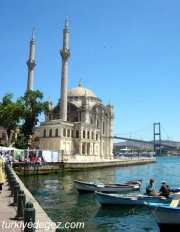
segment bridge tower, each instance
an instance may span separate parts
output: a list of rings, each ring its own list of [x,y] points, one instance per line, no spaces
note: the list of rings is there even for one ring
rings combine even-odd
[[[153,129],[154,133],[154,150],[155,152],[155,148],[158,147],[160,148],[160,156],[161,154],[161,130],[160,123],[154,123],[153,126],[154,131]],[[158,135],[158,140],[156,139],[157,137]],[[155,143],[159,142],[158,143],[158,144]]]

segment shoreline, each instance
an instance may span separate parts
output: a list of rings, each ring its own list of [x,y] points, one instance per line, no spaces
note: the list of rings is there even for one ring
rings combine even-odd
[[[156,158],[145,158],[147,157],[140,158],[136,158],[132,157],[134,158],[124,158],[112,160],[102,161],[93,161],[87,162],[89,161],[79,162],[75,161],[71,162],[44,162],[41,167],[34,164],[36,163],[32,163],[32,167],[27,167],[27,165],[26,164],[22,162],[18,163],[12,163],[12,167],[16,173],[16,174],[21,175],[41,175],[48,174],[65,173],[78,171],[93,170],[98,168],[117,167],[122,167],[136,165],[142,165],[154,163],[156,162]]]

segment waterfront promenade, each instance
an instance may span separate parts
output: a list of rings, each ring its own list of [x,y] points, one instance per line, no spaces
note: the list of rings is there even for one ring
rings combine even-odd
[[[0,231],[7,232],[17,232],[24,231],[23,228],[24,223],[23,221],[17,222],[15,216],[16,218],[17,207],[15,206],[11,206],[11,203],[12,205],[14,199],[10,195],[11,191],[8,190],[9,188],[7,180],[6,180],[3,186],[3,190],[1,191],[0,198]],[[56,230],[55,223],[51,220],[31,194],[26,188],[23,183],[16,174],[12,168],[12,170],[13,174],[20,186],[20,189],[23,190],[26,196],[26,202],[32,202],[35,210],[35,222],[37,222],[35,230],[38,232],[43,232],[48,226],[48,231],[54,231]]]
[[[7,181],[6,181],[3,186],[3,190],[1,191],[0,198],[0,232],[18,232],[23,231],[19,228],[14,228],[13,223],[15,223],[16,219],[15,221],[16,211],[16,207],[12,206],[9,205],[12,203],[13,203],[13,197],[10,197],[10,195],[11,191],[8,190],[9,188]],[[11,227],[12,224],[12,229]]]

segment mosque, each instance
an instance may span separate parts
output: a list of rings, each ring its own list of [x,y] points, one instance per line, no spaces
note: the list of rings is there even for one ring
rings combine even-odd
[[[71,161],[98,161],[109,160],[113,158],[113,125],[114,115],[113,106],[110,101],[107,106],[102,104],[102,100],[92,91],[87,88],[83,87],[83,84],[80,79],[78,87],[67,90],[68,80],[68,59],[70,56],[70,49],[68,48],[69,38],[69,33],[67,16],[66,15],[65,26],[63,30],[63,47],[60,53],[62,60],[61,85],[61,90],[59,102],[53,108],[53,104],[50,98],[48,100],[48,105],[51,112],[45,115],[45,122],[41,122],[38,130],[39,137],[36,132],[33,137],[40,149],[45,150],[57,150],[59,155],[59,160],[64,159]],[[30,46],[29,60],[27,61],[28,71],[28,76],[27,89],[33,90],[33,74],[36,63],[34,59],[35,49],[34,29],[33,31]]]

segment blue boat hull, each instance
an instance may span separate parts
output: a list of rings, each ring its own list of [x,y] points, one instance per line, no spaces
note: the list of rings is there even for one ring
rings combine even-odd
[[[159,227],[162,231],[173,231],[171,232],[177,231],[179,232],[180,230],[180,207],[171,207],[170,204],[159,204],[151,203],[147,204],[146,202],[146,204],[155,218],[156,221]]]
[[[168,198],[157,196],[138,195],[134,194],[128,194],[124,195],[118,194],[108,194],[99,192],[95,192],[98,200],[101,205],[120,205],[127,206],[140,205],[145,203],[143,202],[152,202],[157,203],[155,202],[163,203],[161,202],[165,203],[169,202],[173,199],[174,195],[174,194],[168,197]]]

